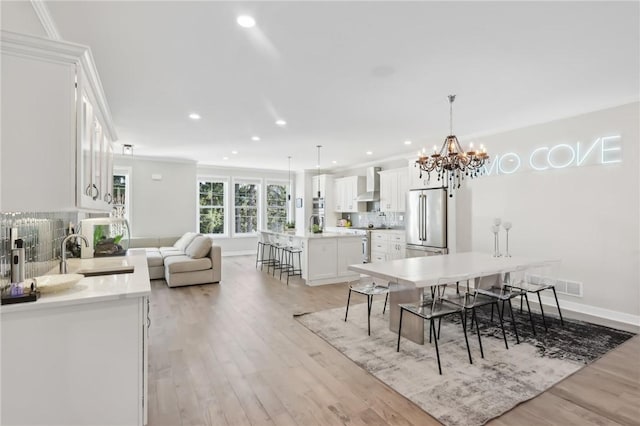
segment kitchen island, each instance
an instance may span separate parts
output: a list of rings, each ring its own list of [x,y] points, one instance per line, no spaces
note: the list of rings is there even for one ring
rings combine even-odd
[[[68,259],[68,272],[85,271],[103,275],[82,278],[74,287],[60,292],[42,295],[38,301],[4,306],[0,309],[2,354],[2,424],[22,425],[41,424],[143,425],[147,421],[147,336],[150,284],[144,251],[130,250],[130,254],[120,257],[85,259]],[[123,269],[132,267],[133,273],[121,273]]]
[[[269,231],[259,231],[266,237],[275,238],[301,248],[302,277],[308,285],[312,286],[345,282],[359,278],[359,274],[353,272],[348,269],[349,265],[362,262],[363,258],[362,233],[340,233],[336,232],[310,233],[299,235]]]

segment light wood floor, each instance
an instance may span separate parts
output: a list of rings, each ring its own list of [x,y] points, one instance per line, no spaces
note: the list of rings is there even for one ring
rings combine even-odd
[[[289,286],[255,269],[252,256],[223,258],[223,283],[218,284],[169,289],[163,280],[152,281],[150,342],[149,403],[149,425],[317,425],[363,424],[434,425],[440,424],[422,410],[366,372],[292,318],[293,313],[309,312],[346,305],[346,284],[308,287],[298,279],[292,279]],[[522,404],[489,424],[496,425],[569,425],[640,424],[640,337],[637,336],[599,360],[532,400]]]

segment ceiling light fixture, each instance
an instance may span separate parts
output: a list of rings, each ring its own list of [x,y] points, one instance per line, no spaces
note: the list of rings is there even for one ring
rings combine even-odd
[[[233,150],[232,153],[233,154],[238,154],[238,151],[237,150]]]
[[[250,16],[246,15],[240,15],[242,16],[238,16],[236,21],[238,25],[239,25],[244,28],[250,28],[254,27],[256,23],[254,18]]]
[[[275,124],[281,127],[287,126],[285,125],[287,124],[285,120],[280,119],[276,121]]]
[[[201,116],[197,113],[190,113],[188,117],[193,120],[200,120],[201,118]]]
[[[260,141],[260,137],[256,136],[254,136],[250,139],[253,141]]]
[[[410,140],[405,140],[404,143],[406,145],[411,145],[412,143],[412,141]]]
[[[332,164],[337,164],[337,162],[338,161],[334,160],[333,159]]]
[[[133,156],[133,145],[129,144],[123,144],[122,149],[122,154],[124,155]]]
[[[371,155],[374,153],[372,151],[368,151],[367,150],[366,155]]]
[[[226,157],[223,157],[223,160],[228,160],[228,157],[224,156]]]
[[[449,195],[453,197],[453,190],[460,188],[461,182],[465,176],[472,178],[480,176],[484,173],[484,164],[490,160],[486,150],[482,144],[479,151],[474,150],[472,143],[467,153],[461,147],[457,137],[453,134],[452,125],[452,106],[456,95],[448,95],[450,107],[450,134],[445,139],[439,153],[434,145],[434,151],[432,155],[427,155],[424,148],[418,152],[418,158],[415,163],[419,167],[421,179],[423,171],[427,173],[430,180],[430,173],[435,171],[438,175],[438,181],[446,179],[445,185],[452,190]]]

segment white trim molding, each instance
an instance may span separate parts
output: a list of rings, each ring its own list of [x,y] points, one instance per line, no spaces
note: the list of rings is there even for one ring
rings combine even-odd
[[[43,0],[31,0],[31,4],[45,31],[48,37],[54,40],[63,40],[52,17],[48,8]]]
[[[635,326],[640,326],[640,316],[626,313],[593,306],[560,299],[559,301],[561,309],[614,321]],[[546,312],[554,313],[556,308],[555,300],[553,297],[541,295],[541,299]]]

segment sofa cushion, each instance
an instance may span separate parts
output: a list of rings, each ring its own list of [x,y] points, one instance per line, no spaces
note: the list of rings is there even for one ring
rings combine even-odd
[[[212,241],[209,237],[203,236],[197,236],[189,245],[186,249],[185,252],[186,255],[193,259],[197,259],[204,258],[208,254],[210,250],[212,245]]]
[[[152,267],[153,266],[162,266],[163,264],[163,258],[160,252],[147,251],[146,255],[147,259],[148,266]]]
[[[165,265],[165,271],[168,273],[176,273],[197,271],[209,269],[212,267],[211,259],[207,257],[198,259],[193,259],[185,255],[180,256],[171,256],[165,259],[164,263]]]
[[[191,243],[198,234],[193,232],[187,232],[174,243],[173,247],[184,252],[189,244]]]
[[[179,255],[185,255],[184,251],[179,250],[173,247],[163,247],[159,249],[159,251],[162,255],[164,257]]]

